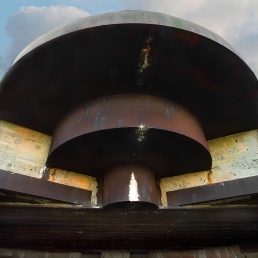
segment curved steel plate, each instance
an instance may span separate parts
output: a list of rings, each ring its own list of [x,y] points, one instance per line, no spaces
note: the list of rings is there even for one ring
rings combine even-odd
[[[256,117],[258,110],[258,83],[256,77],[247,65],[229,45],[213,33],[199,26],[183,20],[169,16],[150,12],[132,11],[124,11],[87,17],[56,29],[48,34],[44,35],[23,51],[1,82],[0,101],[0,118],[52,135],[56,123],[68,112],[81,104],[98,97],[121,94],[141,94],[157,96],[169,99],[181,104],[193,112],[200,122],[204,131],[206,138],[209,139],[253,129],[258,127],[258,121]]]
[[[141,95],[117,95],[103,98],[99,98],[83,104],[69,112],[60,122],[55,129],[52,140],[49,152],[50,154],[56,149],[64,143],[77,137],[90,133],[103,130],[119,128],[135,128],[135,134],[139,142],[143,140],[148,129],[159,129],[174,132],[191,138],[201,144],[208,150],[208,147],[202,129],[194,116],[186,109],[177,103],[164,99],[151,96]]]
[[[127,164],[125,165],[115,166],[105,173],[104,179],[103,192],[103,206],[108,209],[115,209],[117,210],[122,209],[123,211],[128,210],[151,209],[158,209],[158,203],[159,199],[158,197],[157,186],[154,173],[149,168],[133,164]]]
[[[151,96],[137,95],[120,95],[96,99],[79,106],[65,116],[56,128],[53,136],[47,161],[48,166],[96,176],[102,174],[108,169],[121,164],[137,164],[144,165],[153,169],[157,176],[167,176],[210,169],[211,167],[211,158],[205,138],[201,128],[193,115],[181,105],[171,101]]]
[[[53,136],[49,154],[47,161],[48,166],[96,176],[102,174],[108,169],[121,164],[138,164],[146,166],[153,170],[158,177],[168,176],[210,169],[211,167],[211,157],[201,128],[192,114],[180,105],[174,102],[156,97],[139,95],[120,95],[101,98],[95,100],[84,104],[71,111],[58,125]]]
[[[127,11],[114,12],[99,14],[78,19],[71,22],[62,26],[58,27],[43,35],[38,38],[21,51],[21,52],[17,57],[14,62],[15,63],[25,55],[31,51],[35,48],[49,41],[67,34],[81,30],[100,26],[120,24],[149,24],[166,26],[184,30],[198,34],[208,38],[226,47],[239,56],[240,56],[238,52],[227,42],[222,38],[211,31],[201,26],[186,20],[161,13],[145,11],[135,10],[131,10]]]
[[[198,171],[207,170],[211,168],[211,157],[207,149],[197,142],[188,137],[175,133],[158,129],[150,129],[145,133],[145,137],[143,141],[138,141],[138,135],[135,131],[139,128],[118,128],[99,131],[80,136],[63,144],[52,152],[48,158],[47,163],[48,167],[55,167],[66,170],[94,176],[102,175],[108,169],[116,165],[136,163],[151,168],[159,178],[169,176],[176,175]]]

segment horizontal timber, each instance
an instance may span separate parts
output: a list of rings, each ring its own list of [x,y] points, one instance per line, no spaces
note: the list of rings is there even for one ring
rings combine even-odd
[[[163,250],[191,250],[210,247],[218,247],[236,245],[240,245],[244,243],[253,243],[258,241],[258,218],[257,214],[258,210],[258,206],[218,207],[170,207],[166,209],[127,212],[107,211],[83,207],[59,207],[21,206],[0,205],[0,230],[1,248],[31,249],[36,250],[71,252],[80,252],[100,250],[136,250],[140,251]]]

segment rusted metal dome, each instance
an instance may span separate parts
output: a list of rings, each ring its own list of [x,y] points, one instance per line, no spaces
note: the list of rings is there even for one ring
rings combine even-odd
[[[56,128],[51,143],[47,165],[51,167],[56,167],[95,176],[101,175],[107,169],[117,165],[126,164],[139,164],[150,167],[156,172],[156,176],[162,177],[196,171],[210,169],[211,165],[211,157],[209,153],[207,144],[201,127],[195,117],[187,110],[182,106],[174,102],[152,96],[130,94],[126,95],[118,95],[101,98],[96,99],[81,105],[69,112],[60,122]]]
[[[135,197],[140,190],[143,194],[138,198],[138,202],[146,202],[154,206],[158,206],[157,189],[154,187],[156,178],[210,169],[211,159],[206,140],[257,128],[258,122],[256,116],[258,109],[258,83],[255,75],[235,50],[220,37],[206,29],[190,22],[163,14],[141,11],[123,11],[86,17],[55,29],[37,39],[21,52],[1,82],[0,101],[0,118],[49,134],[53,135],[47,165],[50,166],[96,176],[105,175],[104,181],[105,205],[112,206],[115,202],[124,203],[130,202],[130,180],[136,180]],[[123,175],[120,187],[117,175]],[[118,189],[114,195],[114,186]]]
[[[123,11],[119,12],[102,14],[86,17],[57,28],[35,40],[20,53],[12,66],[1,81],[0,102],[0,118],[52,135],[55,127],[62,117],[74,108],[95,98],[121,94],[141,94],[160,97],[179,103],[192,112],[198,119],[208,140],[214,138],[257,128],[258,121],[256,117],[258,106],[258,83],[254,74],[241,57],[227,42],[212,32],[196,24],[174,17],[158,13],[142,11]]]

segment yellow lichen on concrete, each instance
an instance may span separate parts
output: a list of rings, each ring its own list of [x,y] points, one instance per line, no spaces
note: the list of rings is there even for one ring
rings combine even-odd
[[[181,175],[179,176],[169,177],[161,179],[160,183],[161,193],[161,201],[163,206],[167,206],[167,201],[166,192],[171,191],[179,190],[197,186],[206,185],[208,180],[208,171],[201,171],[203,172],[198,172]]]
[[[0,121],[0,169],[25,175],[33,177],[39,177],[40,170],[45,164],[49,149],[51,138],[50,136],[46,135],[24,127],[20,126],[1,120]]]
[[[47,159],[52,136],[47,135],[6,121],[0,120],[0,169],[37,178],[43,178],[40,180],[47,180],[42,173]],[[47,179],[49,181],[92,191],[92,196],[91,201],[92,205],[96,205],[97,183],[95,178],[85,175],[59,169],[50,168],[45,170],[48,172]]]
[[[178,176],[163,178],[160,183],[162,195],[162,204],[167,207],[166,192],[198,186],[232,180],[247,177],[258,175],[258,130],[245,132],[212,140],[208,142],[212,158],[212,169],[209,171],[196,172]],[[0,169],[33,177],[41,178],[40,172],[45,166],[51,140],[51,136],[40,133],[30,129],[1,120],[0,121]],[[92,191],[92,204],[96,205],[97,182],[95,178],[85,175],[59,169],[49,168],[48,171],[47,180],[57,183]],[[47,179],[43,176],[42,181]]]
[[[56,183],[62,184],[74,187],[92,191],[91,201],[91,205],[95,206],[96,204],[97,206],[97,189],[98,191],[96,178],[69,171],[54,168],[50,168],[48,172],[48,181],[50,181]]]
[[[167,206],[166,192],[189,188],[209,184],[222,182],[236,179],[258,175],[258,131],[255,130],[250,131],[215,139],[207,142],[208,144],[212,158],[212,169],[209,171],[204,171],[186,174],[178,176],[163,178],[160,182],[162,197],[162,205]]]

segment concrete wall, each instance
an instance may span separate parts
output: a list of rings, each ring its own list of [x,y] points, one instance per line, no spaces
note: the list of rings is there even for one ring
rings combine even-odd
[[[53,182],[92,191],[92,197],[91,201],[92,205],[96,205],[97,182],[95,178],[68,171],[52,168],[45,168],[45,163],[47,158],[52,136],[47,135],[4,121],[0,120],[0,169],[33,177],[39,178]],[[253,130],[238,134],[220,138],[209,141],[208,144],[211,154],[213,163],[210,171],[197,171],[193,173],[161,179],[160,183],[162,196],[162,205],[167,207],[166,191],[172,191],[221,182],[258,175],[258,130]]]

